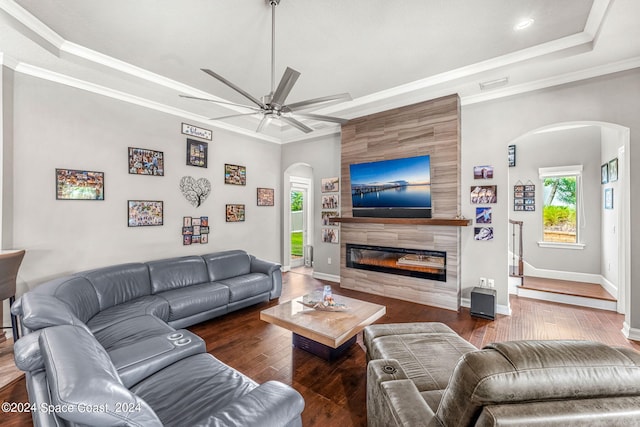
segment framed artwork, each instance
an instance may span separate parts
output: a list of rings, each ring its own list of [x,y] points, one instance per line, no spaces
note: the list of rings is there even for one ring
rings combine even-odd
[[[325,226],[332,226],[339,225],[339,223],[334,222],[333,219],[340,216],[339,212],[335,210],[330,210],[332,211],[321,211],[322,225]]]
[[[604,208],[608,210],[610,210],[614,208],[613,192],[613,188],[606,188],[604,191]]]
[[[67,169],[62,169],[56,168],[56,200],[104,200],[104,173],[102,172]]]
[[[186,165],[207,168],[208,147],[208,143],[195,140],[191,139],[187,139]]]
[[[207,244],[209,239],[208,237],[210,230],[208,224],[208,216],[203,216],[201,217],[183,217],[183,225],[182,229],[183,245],[200,244]]]
[[[608,167],[608,163],[606,163],[601,166],[601,184],[605,184],[609,182]]]
[[[270,188],[257,188],[257,206],[274,206],[274,189]]]
[[[481,224],[491,224],[492,220],[492,208],[490,207],[477,207],[476,210],[476,223]]]
[[[486,241],[493,240],[493,227],[475,227],[474,230],[474,239],[477,240],[482,241]]]
[[[129,174],[160,176],[164,176],[164,157],[163,152],[140,148],[128,147],[128,158]]]
[[[614,182],[618,180],[618,158],[616,158],[608,162],[608,168],[609,182]]]
[[[474,166],[474,179],[492,179],[493,177],[494,170],[493,166]]]
[[[324,193],[335,192],[339,192],[339,177],[334,177],[330,178],[322,178],[321,181],[321,192]]]
[[[509,145],[508,148],[508,166],[511,167],[515,167],[516,165],[516,146],[514,145]]]
[[[530,183],[525,185],[520,184],[514,185],[514,211],[535,211],[535,185]]]
[[[322,228],[321,230],[322,240],[323,242],[328,243],[332,243],[336,244],[339,243],[339,229],[337,228]]]
[[[494,185],[490,186],[472,186],[470,193],[470,200],[471,204],[492,204],[497,203],[497,186]]]
[[[192,136],[211,141],[212,139],[212,131],[210,130],[194,126],[186,123],[182,123],[182,127],[181,132],[186,135]]]
[[[240,222],[245,221],[245,204],[226,204],[226,222]]]
[[[339,196],[335,194],[333,195],[323,195],[321,199],[322,207],[322,209],[338,209],[339,207]]]
[[[246,167],[242,166],[229,164],[225,164],[225,184],[240,185],[246,185]]]
[[[159,226],[163,225],[163,201],[135,200],[128,200],[128,227],[151,226]]]

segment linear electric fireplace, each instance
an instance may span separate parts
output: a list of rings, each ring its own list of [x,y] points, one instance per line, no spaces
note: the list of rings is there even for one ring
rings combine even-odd
[[[346,243],[346,267],[414,277],[446,282],[446,252],[425,250],[372,246]]]

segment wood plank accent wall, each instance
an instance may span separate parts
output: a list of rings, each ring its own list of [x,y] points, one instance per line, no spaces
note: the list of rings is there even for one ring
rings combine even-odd
[[[341,222],[341,287],[458,311],[460,305],[460,227],[447,226],[383,223],[363,223]],[[461,212],[460,155],[460,99],[456,94],[355,119],[342,126],[341,169],[341,214],[344,219],[352,217],[349,171],[350,164],[424,155],[430,155],[431,165],[432,218],[456,218]],[[443,282],[354,269],[346,267],[346,243],[447,251],[447,281]]]

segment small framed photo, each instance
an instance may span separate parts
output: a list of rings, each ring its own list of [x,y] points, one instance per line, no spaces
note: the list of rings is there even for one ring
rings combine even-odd
[[[225,164],[225,184],[240,185],[246,185],[246,167],[244,166],[228,164]]]
[[[608,168],[609,182],[614,182],[618,180],[618,158],[616,158],[608,162]]]
[[[511,167],[515,167],[516,165],[516,146],[514,145],[509,145],[508,148],[508,166]]]
[[[470,200],[471,204],[492,204],[497,203],[497,186],[493,185],[494,186],[472,186],[470,192]]]
[[[606,163],[601,166],[601,184],[607,184],[609,181],[608,167],[608,163]]]
[[[195,140],[191,139],[187,139],[186,165],[207,168],[208,148],[208,143]]]
[[[339,243],[339,229],[337,228],[322,228],[321,230],[322,240],[323,242],[328,243],[332,243],[336,244]]]
[[[474,179],[491,179],[493,178],[494,170],[493,166],[474,166]]]
[[[104,200],[104,173],[102,172],[56,168],[56,200]]]
[[[257,206],[274,206],[274,189],[270,188],[257,188]]]
[[[321,193],[339,192],[339,177],[333,177],[331,178],[322,178],[321,181]]]
[[[474,230],[474,239],[477,240],[482,241],[486,241],[493,240],[493,227],[475,227]]]
[[[330,210],[332,211],[321,211],[322,225],[325,226],[334,226],[339,224],[335,222],[332,219],[340,216],[339,212],[334,210]]]
[[[192,235],[188,234],[183,234],[183,245],[191,245],[192,243]]]
[[[240,222],[245,221],[245,204],[226,204],[226,222]]]
[[[147,175],[156,176],[164,176],[164,157],[163,152],[140,148],[128,147],[128,158],[129,174]]]
[[[208,227],[209,225],[208,220],[208,216],[201,216],[200,219],[200,225],[204,227]]]
[[[610,210],[614,208],[614,197],[613,188],[606,188],[604,191],[604,208],[608,210]]]
[[[333,195],[323,195],[321,199],[322,207],[322,209],[338,209],[339,207],[339,196],[335,194]]]
[[[134,200],[128,200],[128,227],[151,226],[159,226],[163,225],[163,201]]]
[[[183,217],[183,227],[191,227],[192,225],[192,217]]]
[[[492,220],[492,208],[490,207],[477,207],[476,210],[476,223],[481,224],[491,224]]]

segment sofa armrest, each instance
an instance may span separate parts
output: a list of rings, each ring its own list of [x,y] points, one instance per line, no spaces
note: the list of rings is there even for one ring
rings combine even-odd
[[[199,425],[214,426],[277,427],[285,425],[302,425],[297,423],[304,408],[304,399],[296,390],[282,383],[275,381],[269,381],[264,383],[220,410],[197,423]]]
[[[259,259],[252,255],[250,257],[251,260],[250,271],[265,274],[271,278],[272,282],[272,289],[269,298],[274,299],[280,297],[282,290],[282,280],[281,265],[277,263],[272,262]]]
[[[382,407],[378,417],[371,419],[368,412],[368,427],[379,426],[398,426],[409,427],[419,425],[429,427],[441,426],[433,411],[427,404],[411,380],[405,379],[400,380],[386,381],[380,384],[380,399],[375,403]]]

